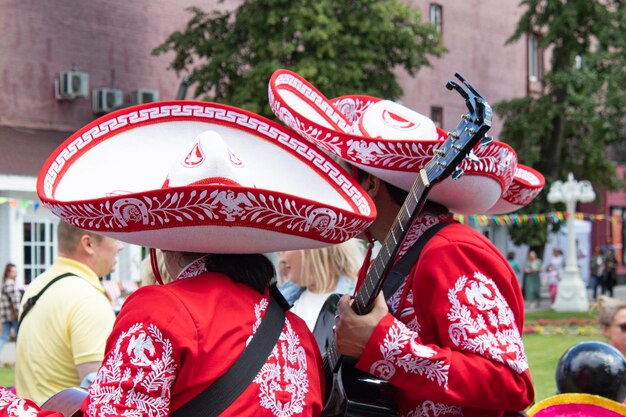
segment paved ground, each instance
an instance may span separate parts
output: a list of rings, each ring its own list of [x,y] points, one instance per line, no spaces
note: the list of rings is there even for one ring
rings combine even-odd
[[[15,361],[15,343],[11,342],[6,344],[4,348],[0,354],[0,366],[13,366]],[[617,298],[626,299],[626,285],[621,285],[614,288],[614,296]],[[550,308],[550,304],[547,292],[542,295],[542,299],[538,310],[545,310]],[[591,293],[589,290],[589,294],[591,297]]]

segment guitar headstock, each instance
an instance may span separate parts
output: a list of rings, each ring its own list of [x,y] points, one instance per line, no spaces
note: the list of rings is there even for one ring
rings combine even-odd
[[[457,167],[466,156],[470,155],[472,150],[480,140],[485,146],[493,140],[489,137],[485,137],[485,133],[491,128],[492,108],[484,98],[459,74],[455,73],[456,78],[461,81],[461,85],[453,81],[448,81],[446,88],[457,91],[465,100],[468,112],[462,115],[461,120],[454,130],[448,133],[446,141],[436,150],[433,158],[424,168],[429,183],[433,184],[447,178]],[[460,174],[455,174],[453,178],[458,178]]]

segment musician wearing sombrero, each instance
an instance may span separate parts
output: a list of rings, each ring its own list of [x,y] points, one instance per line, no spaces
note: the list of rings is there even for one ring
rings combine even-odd
[[[321,358],[315,341],[303,320],[280,307],[280,300],[267,289],[274,275],[273,265],[262,253],[284,250],[323,247],[352,239],[371,223],[376,214],[370,197],[329,157],[292,131],[250,112],[219,104],[189,101],[152,103],[124,109],[104,116],[77,132],[58,148],[43,167],[38,182],[38,193],[48,208],[66,222],[130,243],[163,250],[167,271],[175,280],[167,284],[142,287],[128,298],[121,309],[107,343],[104,361],[80,409],[88,416],[117,415],[158,417],[172,414],[188,416],[212,415],[219,402],[222,416],[317,416],[321,412],[324,383],[321,377]],[[10,415],[32,415],[39,410],[33,402],[16,397],[2,389],[0,408]],[[243,355],[251,352],[256,368],[239,361]],[[220,385],[228,375],[230,383],[204,397],[211,387]],[[264,337],[271,328],[277,331],[273,340]],[[245,373],[251,379],[240,384]],[[234,394],[236,386],[242,385],[240,393]],[[268,351],[260,356],[261,344]]]
[[[454,222],[452,214],[479,214],[510,212],[527,204],[540,192],[544,184],[542,175],[517,163],[516,153],[507,144],[495,142],[488,146],[475,149],[475,158],[462,163],[465,174],[458,181],[449,178],[434,186],[422,211],[410,227],[396,259],[400,259],[425,233],[436,225],[447,224],[426,241],[418,258],[398,285],[384,298],[379,295],[371,312],[358,316],[350,306],[354,301],[344,295],[339,302],[335,325],[336,345],[341,354],[358,358],[357,368],[389,382],[397,390],[394,399],[401,416],[501,416],[510,411],[523,410],[533,401],[534,391],[522,340],[524,305],[518,281],[504,257],[486,237],[466,225]],[[270,102],[275,113],[282,121],[317,145],[351,164],[361,185],[373,199],[378,213],[376,220],[368,229],[372,239],[382,242],[391,228],[410,187],[444,141],[445,135],[427,118],[396,103],[365,96],[348,96],[329,100],[299,75],[285,70],[278,70],[270,80]]]

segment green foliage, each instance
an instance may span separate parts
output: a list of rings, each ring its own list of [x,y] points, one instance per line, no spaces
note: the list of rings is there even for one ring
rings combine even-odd
[[[362,0],[346,1],[320,0],[246,0],[234,11],[213,11],[208,13],[196,7],[188,9],[192,16],[185,29],[171,34],[164,43],[153,50],[156,55],[171,51],[176,53],[170,67],[178,72],[189,72],[191,81],[196,87],[196,98],[231,104],[267,116],[272,116],[267,101],[267,84],[272,73],[278,68],[287,68],[300,74],[329,97],[358,93],[393,99],[397,99],[402,93],[393,70],[400,66],[413,76],[422,66],[429,66],[428,56],[441,56],[446,50],[442,45],[440,36],[430,24],[422,23],[421,13],[407,6],[399,0]]]
[[[547,190],[552,181],[565,178],[572,171],[576,178],[590,180],[596,189],[616,190],[624,185],[616,173],[615,162],[626,162],[626,149],[623,144],[626,131],[626,64],[625,51],[626,7],[622,0],[524,0],[520,3],[526,10],[509,42],[517,41],[528,33],[538,33],[542,35],[540,44],[544,51],[550,51],[551,63],[543,78],[543,95],[539,97],[526,97],[498,103],[493,107],[504,120],[502,137],[516,149],[520,162],[533,167],[545,175]],[[516,241],[523,241],[525,235],[531,239],[539,237],[536,225],[514,231]],[[535,213],[549,211],[544,192],[535,205],[526,209]]]

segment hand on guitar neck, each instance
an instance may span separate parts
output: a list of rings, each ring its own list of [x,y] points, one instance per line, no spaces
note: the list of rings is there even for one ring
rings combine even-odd
[[[382,293],[380,293],[376,299],[372,310],[367,315],[359,315],[353,310],[352,305],[354,301],[347,295],[342,296],[338,304],[337,315],[335,321],[336,331],[337,329],[335,341],[338,350],[342,355],[349,356],[356,358],[360,357],[367,343],[379,322],[388,312],[388,308]]]

